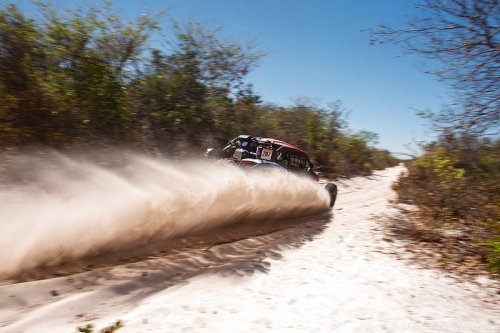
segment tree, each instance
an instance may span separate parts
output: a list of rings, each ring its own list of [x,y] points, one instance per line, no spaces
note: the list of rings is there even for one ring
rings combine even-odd
[[[457,103],[434,117],[442,127],[459,129],[481,134],[498,133],[500,129],[500,6],[498,0],[423,0],[417,7],[420,11],[418,16],[408,21],[406,27],[399,29],[381,25],[378,30],[372,32],[372,43],[394,42],[412,53],[421,54],[439,63],[438,68],[429,70],[431,74],[448,83],[456,93]]]
[[[74,123],[78,123],[77,129],[83,133],[101,134],[105,132],[121,139],[130,119],[130,98],[127,88],[132,72],[132,64],[139,59],[147,45],[149,33],[157,29],[157,17],[140,16],[134,20],[124,19],[113,12],[110,3],[104,1],[104,6],[98,6],[82,9],[59,11],[48,5],[40,4],[43,19],[39,24],[39,28],[43,33],[43,40],[48,57],[46,61],[49,67],[48,75],[50,79],[51,90],[58,100],[61,112],[69,113]]]
[[[220,36],[221,28],[212,30],[195,23],[189,22],[183,25],[175,23],[167,42],[170,47],[169,54],[161,50],[152,50],[151,58],[141,69],[141,74],[133,85],[134,94],[137,98],[135,110],[143,116],[143,122],[147,127],[156,130],[155,141],[174,143],[174,138],[187,137],[197,146],[206,136],[221,135],[234,135],[236,128],[242,124],[237,118],[244,111],[248,111],[244,116],[251,114],[254,110],[253,106],[261,102],[259,97],[254,94],[251,85],[245,84],[245,79],[262,54],[253,50],[251,43],[244,44],[238,41],[226,40]]]
[[[40,2],[38,8],[41,14],[37,19],[28,18],[16,9],[15,5],[0,6],[0,102],[0,141],[19,143],[32,142],[54,144],[98,136],[106,133],[107,137],[121,140],[126,137],[128,124],[131,117],[129,94],[127,90],[132,72],[131,65],[139,59],[147,42],[149,33],[157,28],[155,19],[143,15],[135,20],[125,20],[113,13],[108,2],[105,6],[62,11]]]
[[[40,42],[42,36],[37,29],[35,22],[27,18],[13,5],[9,5],[0,10],[0,133],[0,141],[10,140],[17,143],[26,140],[35,140],[46,141],[46,130],[34,130],[35,126],[39,124],[48,125],[53,119],[48,109],[48,99],[41,89],[44,71],[44,62],[45,56],[43,46]]]
[[[210,29],[196,23],[190,22],[182,25],[175,23],[173,27],[174,33],[174,37],[167,42],[174,47],[172,58],[173,62],[179,65],[190,69],[199,81],[209,88],[211,95],[228,95],[237,96],[240,91],[248,88],[244,84],[244,79],[257,64],[259,59],[264,55],[262,52],[255,51],[254,43],[250,42],[244,43],[237,41],[229,40],[221,37],[221,28]]]

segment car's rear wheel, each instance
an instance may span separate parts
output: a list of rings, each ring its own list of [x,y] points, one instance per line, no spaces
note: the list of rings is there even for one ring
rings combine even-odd
[[[330,196],[330,202],[329,207],[332,208],[333,208],[334,205],[337,197],[337,188],[336,184],[332,183],[328,183],[325,187],[325,188],[328,192]]]

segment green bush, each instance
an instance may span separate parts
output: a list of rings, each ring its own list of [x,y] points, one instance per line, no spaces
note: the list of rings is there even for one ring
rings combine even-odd
[[[492,272],[499,274],[500,274],[500,237],[496,237],[495,239],[489,241],[488,243],[491,249],[491,250],[488,256],[488,264]]]

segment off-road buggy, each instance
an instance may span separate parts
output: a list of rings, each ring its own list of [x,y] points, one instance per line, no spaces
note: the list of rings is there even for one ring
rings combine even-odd
[[[283,141],[270,138],[255,137],[247,135],[241,135],[231,140],[218,138],[214,140],[214,147],[208,148],[204,156],[209,157],[229,160],[242,168],[255,169],[274,168],[280,170],[310,177],[319,182],[319,177],[313,169],[313,165],[310,160],[306,152],[294,146]],[[330,196],[330,207],[333,207],[337,196],[337,186],[332,183],[327,183],[325,187]]]

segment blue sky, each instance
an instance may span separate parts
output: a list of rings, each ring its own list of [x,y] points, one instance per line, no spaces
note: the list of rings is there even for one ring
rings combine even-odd
[[[380,137],[378,146],[396,152],[408,152],[406,145],[416,141],[431,139],[430,132],[414,111],[429,108],[437,111],[448,98],[448,93],[444,85],[422,71],[429,65],[422,57],[406,55],[400,48],[390,45],[369,46],[369,34],[362,31],[375,27],[379,24],[397,25],[403,22],[406,17],[418,14],[412,1],[402,0],[194,0],[134,0],[122,1],[114,0],[113,5],[114,9],[126,16],[135,17],[141,14],[166,10],[169,17],[181,22],[189,18],[211,27],[222,25],[224,36],[243,41],[254,38],[257,42],[258,49],[268,53],[260,62],[260,66],[248,78],[264,101],[286,106],[298,97],[308,97],[320,104],[341,100],[345,108],[350,110],[349,125],[353,130],[368,130],[378,133]],[[75,0],[54,0],[49,1],[59,7],[83,3]],[[30,8],[28,0],[16,0],[21,8]]]

